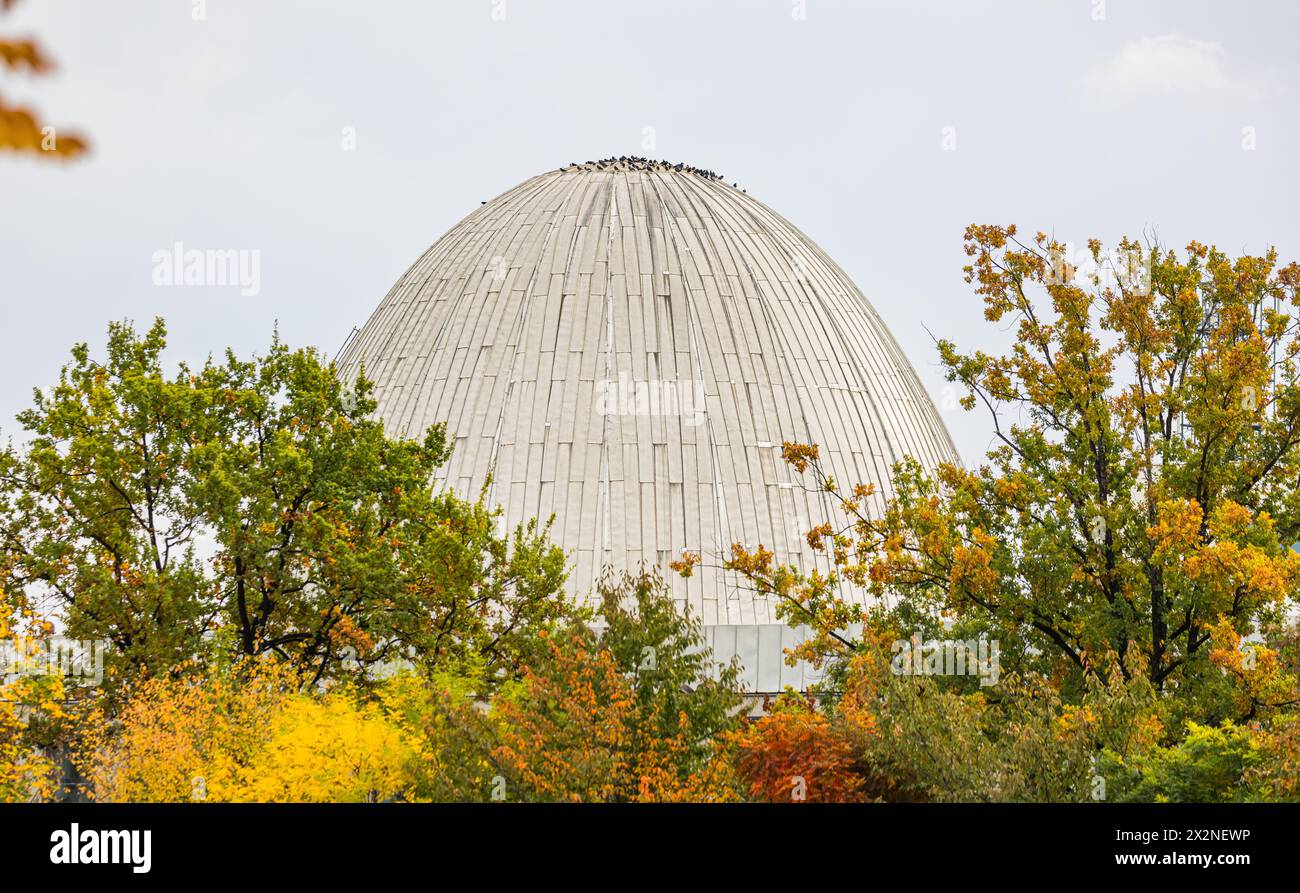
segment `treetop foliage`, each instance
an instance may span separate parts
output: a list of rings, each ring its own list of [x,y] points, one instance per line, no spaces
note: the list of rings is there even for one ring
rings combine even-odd
[[[107,358],[100,362],[79,344],[57,382],[18,417],[29,433],[27,445],[0,453],[5,593],[18,605],[39,601],[63,617],[70,636],[109,640],[115,649],[109,672],[157,674],[220,654],[276,654],[312,682],[400,659],[443,668],[477,660],[508,675],[517,669],[520,644],[531,628],[563,615],[564,555],[546,540],[546,525],[533,522],[499,535],[497,512],[432,485],[435,473],[448,456],[444,428],[434,425],[422,440],[391,439],[376,419],[368,380],[344,386],[314,351],[290,349],[276,339],[265,356],[242,360],[232,354],[166,375],[161,364],[166,331],[160,320],[142,335],[125,322],[110,326]]]

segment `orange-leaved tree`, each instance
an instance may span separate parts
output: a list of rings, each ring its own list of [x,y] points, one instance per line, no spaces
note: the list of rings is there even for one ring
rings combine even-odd
[[[545,638],[545,646],[518,684],[500,694],[492,709],[499,726],[500,742],[493,752],[505,785],[504,798],[552,801],[715,801],[736,799],[738,795],[720,739],[737,724],[741,699],[736,665],[719,666],[710,658],[698,620],[678,614],[660,578],[646,571],[601,583],[598,630],[574,623]]]
[[[868,783],[868,772],[862,764],[860,752],[842,726],[817,709],[813,702],[794,696],[783,696],[768,705],[765,714],[729,735],[728,744],[733,748],[736,771],[749,799],[770,802],[850,802],[873,799]]]

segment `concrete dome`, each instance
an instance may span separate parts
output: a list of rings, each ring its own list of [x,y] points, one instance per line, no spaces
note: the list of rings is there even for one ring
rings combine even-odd
[[[377,384],[378,411],[391,433],[417,437],[433,422],[446,421],[455,448],[444,477],[462,495],[475,496],[494,467],[490,500],[504,506],[508,523],[555,514],[554,538],[572,556],[571,590],[586,593],[604,565],[634,568],[641,560],[661,565],[689,550],[719,557],[736,541],[771,548],[779,559],[810,568],[815,558],[802,537],[810,524],[836,516],[826,495],[814,492],[780,460],[783,440],[820,443],[824,462],[840,483],[871,481],[887,495],[890,464],[909,454],[928,466],[957,458],[951,440],[913,370],[874,309],[837,265],[783,217],[711,172],[638,158],[572,165],[534,177],[481,206],[430,247],[398,282],[339,355],[340,374],[352,378],[361,366]],[[675,595],[708,625],[768,624],[774,607],[728,576],[704,567],[687,581],[672,576]]]

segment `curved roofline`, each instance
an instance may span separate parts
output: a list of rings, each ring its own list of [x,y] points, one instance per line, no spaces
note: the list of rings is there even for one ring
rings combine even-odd
[[[593,161],[575,162],[557,169],[561,172],[584,171],[671,171],[679,173],[691,173],[709,180],[720,180],[724,179],[720,173],[690,165],[686,163],[651,159],[638,156],[618,156]]]

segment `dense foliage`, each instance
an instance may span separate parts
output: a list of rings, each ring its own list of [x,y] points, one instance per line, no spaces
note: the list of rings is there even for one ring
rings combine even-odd
[[[940,358],[969,410],[981,405],[990,414],[996,445],[975,469],[943,464],[931,478],[910,460],[898,464],[893,481],[842,484],[822,470],[817,444],[785,443],[785,460],[843,509],[808,532],[808,543],[827,557],[823,569],[807,572],[777,564],[768,549],[735,547],[722,563],[777,599],[786,619],[815,629],[799,656],[832,666],[829,715],[838,734],[862,737],[846,702],[865,712],[874,733],[852,752],[871,769],[927,797],[966,799],[1237,799],[1295,797],[1297,674],[1295,611],[1300,572],[1297,478],[1300,474],[1300,383],[1297,373],[1300,266],[1278,267],[1275,254],[1234,258],[1195,242],[1182,254],[1125,240],[1112,257],[1091,241],[1087,274],[1068,264],[1066,247],[1041,234],[1023,244],[1012,227],[972,226],[966,233],[967,273],[992,323],[1013,322],[1014,342],[1007,354],[967,353],[940,341]],[[968,676],[872,672],[890,656],[888,640],[995,641],[1002,679],[989,688]],[[873,591],[879,606],[866,613],[840,595],[846,583]],[[687,554],[675,566],[687,575],[705,556]]]
[[[699,626],[677,615],[658,578],[640,575],[605,584],[596,627],[575,616],[538,635],[542,643],[519,678],[486,702],[484,678],[439,674],[427,678],[405,671],[364,692],[348,682],[317,692],[301,690],[288,664],[266,657],[207,667],[203,673],[147,679],[132,687],[111,719],[102,708],[85,718],[80,746],[94,797],[105,800],[322,801],[402,800],[513,801],[647,801],[736,799],[729,766],[718,740],[738,724],[735,667],[713,667],[699,650]]]
[[[311,682],[346,675],[398,658],[441,669],[469,662],[512,673],[531,630],[563,614],[564,557],[535,522],[499,535],[497,512],[430,485],[448,455],[443,426],[433,426],[421,441],[392,439],[370,415],[376,407],[365,379],[346,390],[316,353],[273,343],[266,356],[243,361],[232,355],[167,377],[161,366],[166,333],[160,320],[143,336],[124,323],[111,325],[106,360],[93,359],[86,345],[77,345],[56,386],[35,395],[34,406],[18,417],[30,435],[23,448],[0,452],[0,530],[5,590],[12,602],[58,612],[75,640],[108,640],[114,648],[108,668],[111,678],[170,672],[175,666],[230,654],[279,656]]]
[[[14,672],[0,681],[0,800],[54,797],[56,758],[71,752],[92,796],[103,800],[854,801],[1240,801],[1300,799],[1300,634],[1295,621],[1300,574],[1300,383],[1297,379],[1300,268],[1193,244],[1183,253],[1122,241],[1114,259],[1092,242],[1090,273],[1069,266],[1063,246],[1042,235],[1022,243],[1013,227],[977,226],[967,230],[968,275],[991,323],[1014,322],[1014,343],[1003,356],[939,345],[940,359],[967,407],[989,412],[996,442],[982,465],[923,470],[904,459],[890,481],[842,483],[825,473],[817,444],[786,442],[783,457],[808,486],[831,495],[841,510],[807,532],[819,568],[781,567],[761,544],[722,556],[682,555],[679,573],[711,559],[777,600],[783,618],[814,633],[789,655],[825,669],[822,685],[760,705],[744,700],[737,667],[716,664],[697,620],[681,613],[653,572],[607,578],[582,609],[582,593],[564,594],[565,556],[547,542],[545,520],[501,533],[498,513],[435,484],[448,447],[441,425],[416,442],[385,435],[365,378],[345,388],[319,356],[274,342],[265,356],[163,372],[164,327],[111,326],[105,360],[79,345],[59,381],[20,416],[28,437],[0,454],[0,644],[48,640],[54,629],[110,644],[102,686],[70,689],[59,676]],[[846,595],[855,589],[877,596],[868,610]]]

